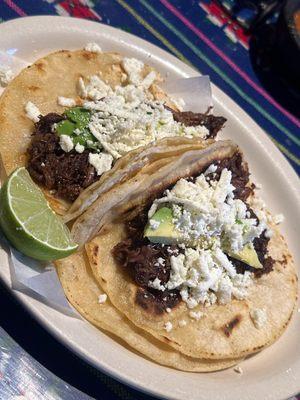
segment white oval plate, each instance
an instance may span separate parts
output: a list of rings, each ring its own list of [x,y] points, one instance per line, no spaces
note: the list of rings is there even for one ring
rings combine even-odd
[[[300,314],[296,311],[291,323],[287,330],[277,343],[257,355],[242,363],[243,374],[239,375],[231,369],[217,373],[197,374],[181,372],[157,365],[139,356],[123,347],[87,322],[68,317],[19,292],[14,293],[39,322],[69,348],[94,366],[127,384],[157,396],[174,399],[202,400],[207,399],[222,400],[285,399],[300,391]],[[174,78],[196,76],[197,72],[171,55],[149,43],[125,32],[97,23],[79,19],[47,16],[43,17],[29,17],[0,24],[0,49],[6,51],[10,49],[17,49],[15,55],[29,62],[54,50],[61,49],[72,49],[84,47],[87,42],[94,41],[98,42],[104,51],[115,51],[144,60],[158,69],[162,74]],[[281,226],[298,266],[300,262],[300,250],[299,245],[300,199],[299,182],[296,174],[283,156],[263,131],[245,112],[217,87],[213,86],[215,113],[225,116],[228,120],[222,137],[230,137],[238,143],[245,153],[255,180],[263,185],[262,195],[273,213],[283,212],[286,220]],[[11,286],[8,262],[4,252],[0,252],[1,271],[0,276],[7,285]]]

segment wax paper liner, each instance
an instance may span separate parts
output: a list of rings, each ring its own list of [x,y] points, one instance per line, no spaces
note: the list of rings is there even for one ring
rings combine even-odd
[[[161,86],[172,98],[177,99],[184,99],[183,111],[191,111],[201,113],[205,113],[213,106],[210,80],[208,76],[197,76],[197,77],[166,80]]]
[[[24,255],[11,246],[9,244],[1,230],[0,231],[0,245],[6,252],[8,256],[11,276],[11,281],[12,289],[20,291],[34,298],[63,313],[73,317],[80,318],[80,316],[72,307],[67,300],[57,275],[56,270],[53,264],[47,264],[31,258]]]
[[[58,310],[63,313],[77,318],[81,318],[79,314],[71,307],[66,298],[53,264],[45,264],[22,254],[9,245],[0,229],[0,245],[8,253],[11,274],[12,288],[27,294]],[[184,103],[183,110],[205,113],[212,107],[212,99],[210,81],[208,76],[199,76],[197,77],[168,80],[161,86],[175,101],[183,99]],[[29,64],[11,54],[5,53],[0,51],[0,65],[6,64],[16,73]],[[4,167],[0,165],[2,174],[1,181],[3,182]]]
[[[5,52],[1,50],[0,51],[0,69],[9,69],[13,72],[14,76],[18,74],[21,70],[29,65],[30,64],[26,61],[25,61],[18,57],[14,56],[16,49],[10,49]],[[0,95],[1,95],[5,88],[0,86]]]

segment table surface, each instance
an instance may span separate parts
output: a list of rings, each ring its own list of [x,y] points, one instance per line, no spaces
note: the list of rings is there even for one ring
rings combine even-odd
[[[212,81],[239,104],[266,132],[287,158],[296,171],[300,173],[300,122],[299,117],[300,109],[296,107],[291,95],[281,86],[278,78],[271,69],[262,71],[257,68],[254,38],[237,29],[228,17],[221,16],[215,2],[208,0],[199,1],[187,0],[11,0],[0,0],[0,22],[29,15],[60,15],[86,18],[122,29],[141,37],[163,48],[210,77]],[[16,301],[7,289],[0,282],[0,399],[54,399],[65,399],[78,400],[91,398],[108,399],[150,399],[150,397],[135,391],[111,379],[85,363],[50,336]],[[259,40],[256,36],[256,46]]]

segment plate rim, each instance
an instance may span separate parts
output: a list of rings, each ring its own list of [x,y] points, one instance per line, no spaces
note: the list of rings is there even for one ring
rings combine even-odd
[[[17,18],[6,21],[0,24],[0,32],[7,27],[12,28],[16,25],[18,26],[32,23],[32,21],[53,20],[66,21],[67,25],[77,24],[90,25],[92,29],[101,27],[110,36],[115,32],[121,33],[125,43],[132,41],[139,49],[156,57],[161,61],[163,56],[167,65],[174,65],[185,77],[199,75],[200,72],[185,64],[180,60],[165,50],[139,37],[117,28],[93,21],[61,16],[30,16]],[[220,89],[216,85],[212,83],[212,87],[214,102],[219,104],[219,106],[226,109],[233,119],[243,125],[246,130],[251,131],[257,131],[256,145],[270,147],[270,160],[275,157],[285,169],[284,173],[290,187],[293,189],[294,193],[299,200],[299,211],[300,209],[300,192],[299,179],[296,172],[288,161],[266,133],[239,105]],[[9,283],[2,278],[0,273],[0,277],[4,284],[25,308],[42,326],[71,351],[96,368],[120,382],[150,395],[163,398],[170,398],[170,394],[167,394],[158,389],[151,388],[149,384],[146,388],[142,383],[134,382],[112,368],[95,361],[67,338],[61,335],[58,328],[47,321],[46,317],[42,315],[42,311],[37,313],[34,306],[27,301],[23,294],[9,287]],[[295,393],[289,393],[288,396],[292,396],[296,394],[300,391],[300,387]]]

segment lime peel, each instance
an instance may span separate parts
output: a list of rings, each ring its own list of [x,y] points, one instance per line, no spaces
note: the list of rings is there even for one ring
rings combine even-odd
[[[66,257],[72,253],[78,248],[77,244],[72,241],[68,228],[54,212],[49,205],[41,190],[32,180],[26,168],[22,167],[15,170],[10,176],[3,186],[0,193],[0,223],[3,230],[7,237],[16,248],[23,253],[31,257],[41,260],[52,260]]]

